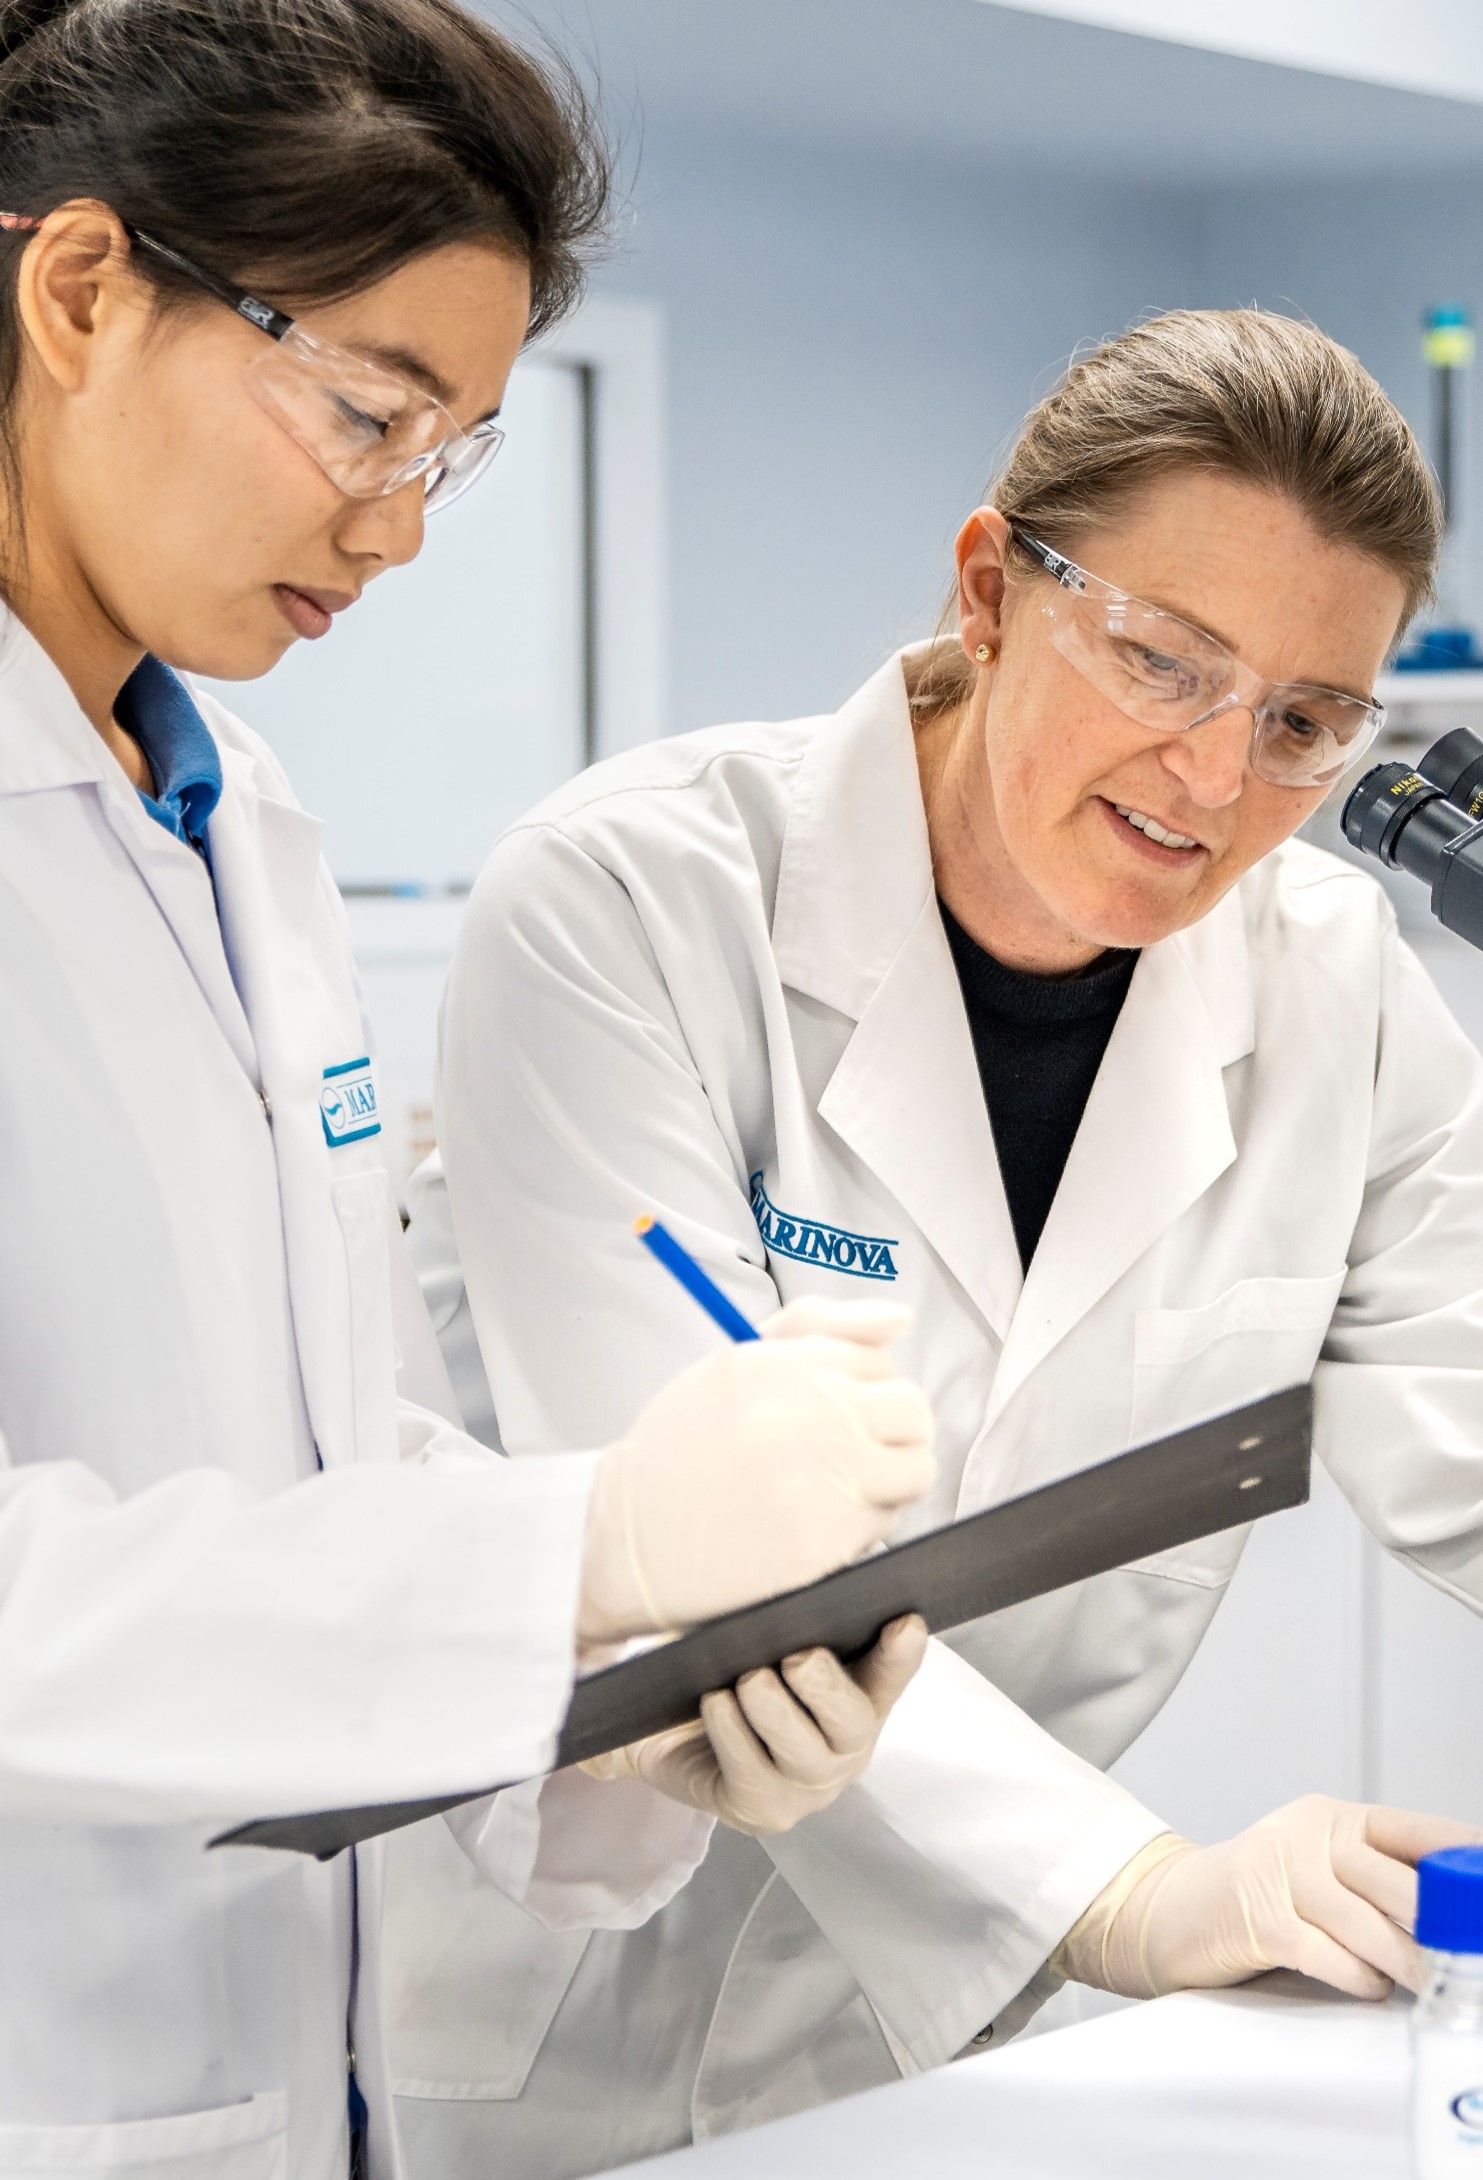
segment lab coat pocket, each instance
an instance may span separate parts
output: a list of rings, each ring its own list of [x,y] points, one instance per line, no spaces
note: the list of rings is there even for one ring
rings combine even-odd
[[[389,2060],[397,2097],[418,2100],[501,2101],[518,2097],[586,1950],[591,1931],[552,1932],[515,1905],[472,1865],[440,1818],[407,1828],[386,1841],[381,1960]]]
[[[337,1174],[331,1179],[332,1198],[346,1256],[351,1338],[351,1373],[356,1459],[366,1462],[396,1459],[396,1350],[388,1253],[389,1181],[384,1169],[377,1168]]]
[[[713,2014],[692,2093],[692,2131],[697,2142],[793,2114],[894,2080],[901,2071],[877,2016],[852,1972],[779,1872],[774,1871],[759,1892],[733,1949]]]
[[[1209,1304],[1190,1310],[1163,1309],[1138,1312],[1135,1322],[1131,1443],[1137,1445],[1181,1429],[1311,1377],[1347,1273],[1346,1267],[1316,1278],[1258,1277],[1238,1282]],[[1138,1562],[1139,1569],[1214,1587],[1229,1580],[1248,1531],[1239,1529]]]
[[[287,2100],[284,2092],[274,2090],[225,2107],[162,2118],[127,2122],[49,2126],[0,2125],[0,2180],[36,2180],[37,2175],[76,2175],[85,2180],[243,2180],[287,2180]]]

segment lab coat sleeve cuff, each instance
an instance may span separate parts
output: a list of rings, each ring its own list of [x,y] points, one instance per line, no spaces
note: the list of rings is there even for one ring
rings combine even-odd
[[[601,1453],[574,1453],[541,1464],[515,1463],[488,1450],[436,1414],[401,1403],[400,1440],[401,1460],[471,1481],[482,1476],[494,1489],[493,1506],[508,1498],[531,1574],[525,1593],[521,1683],[527,1705],[546,1714],[547,1726],[519,1768],[530,1772],[533,1788],[550,1769],[578,1670],[577,1628],[589,1507]]]
[[[572,1767],[542,1780],[533,1780],[450,1813],[446,1821],[466,1854],[483,1875],[546,1927],[558,1931],[585,1928],[634,1929],[644,1923],[682,1889],[705,1856],[714,1821],[657,1793],[637,1780],[599,1781]]]
[[[259,1500],[219,1470],[184,1471],[119,1502],[93,1473],[59,1461],[0,1473],[0,1810],[53,1822],[226,1824],[266,1814],[415,1800],[546,1773],[552,1766],[576,1668],[576,1625],[594,1455],[518,1464],[492,1459],[449,1427],[412,1412],[402,1461],[350,1464]],[[232,1731],[204,1732],[203,1719],[230,1719]]]
[[[448,1813],[447,1825],[475,1867],[523,1910],[554,1931],[593,1928],[631,1929],[641,1926],[680,1891],[704,1858],[714,1821],[661,1795],[637,1781],[598,1781],[573,1767],[501,1791]],[[403,1406],[402,1459],[445,1466],[488,1465],[492,1457],[430,1412]],[[579,1531],[577,1551],[565,1555],[562,1579],[552,1582],[551,1620],[560,1660],[560,1713],[569,1699],[581,1560]],[[510,1463],[493,1456],[495,1469],[525,1485],[532,1478],[564,1470],[575,1482],[581,1474],[582,1522],[598,1457],[567,1456],[551,1461]],[[545,1771],[556,1750],[549,1743],[543,1761],[530,1769]]]
[[[963,1660],[935,1641],[920,1672],[891,1715],[867,1772],[833,1806],[765,1845],[776,1866],[856,1977],[891,2036],[918,2068],[948,2061],[1011,2006],[1096,1895],[1139,1850],[1169,1826],[1116,1784],[1062,1747]]]

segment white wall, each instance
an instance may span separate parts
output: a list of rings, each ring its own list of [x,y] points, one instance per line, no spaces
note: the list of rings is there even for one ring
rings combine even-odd
[[[211,684],[217,696],[272,742],[305,806],[325,820],[326,856],[341,883],[468,882],[500,830],[579,768],[583,754],[582,465],[579,383],[573,370],[548,360],[518,365],[504,408],[509,435],[486,479],[431,522],[418,559],[380,575],[365,597],[315,643],[299,643],[259,682]]]

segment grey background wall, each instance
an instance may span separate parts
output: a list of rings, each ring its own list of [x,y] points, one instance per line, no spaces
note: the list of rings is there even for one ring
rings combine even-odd
[[[1461,300],[1478,316],[1483,310],[1483,168],[1447,176],[1375,178],[1362,171],[1351,179],[1278,190],[1257,187],[1204,194],[1197,210],[1192,295],[1215,305],[1256,300],[1275,308],[1301,310],[1360,355],[1430,445],[1431,391],[1417,330],[1422,310],[1442,300]],[[1478,429],[1480,373],[1470,374],[1463,454],[1465,475],[1449,565],[1475,624],[1483,617],[1483,450]]]
[[[736,715],[786,716],[836,704],[889,649],[931,625],[951,567],[951,543],[1019,416],[1078,343],[1191,293],[1199,225],[1187,207],[1153,190],[1101,189],[763,138],[698,139],[652,125],[646,131],[630,241],[599,286],[659,300],[666,312],[669,379],[671,724],[681,729]]]
[[[1430,436],[1430,386],[1420,351],[1419,314],[1439,299],[1483,305],[1483,176],[1218,190],[1051,183],[961,166],[905,165],[764,138],[700,141],[650,125],[635,191],[635,221],[621,261],[599,276],[599,287],[658,299],[666,309],[670,377],[671,723],[679,729],[752,712],[784,715],[836,703],[882,653],[931,623],[950,564],[951,541],[1018,419],[1077,347],[1154,309],[1257,303],[1308,315],[1359,353],[1422,434]],[[1471,613],[1483,613],[1478,432],[1469,430],[1455,565]]]

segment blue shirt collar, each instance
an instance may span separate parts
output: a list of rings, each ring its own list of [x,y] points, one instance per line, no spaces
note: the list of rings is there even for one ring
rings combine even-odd
[[[121,690],[115,706],[116,719],[143,749],[157,784],[154,796],[140,791],[141,800],[151,816],[175,837],[206,854],[206,828],[223,792],[223,776],[218,748],[183,681],[157,659],[147,653]]]

